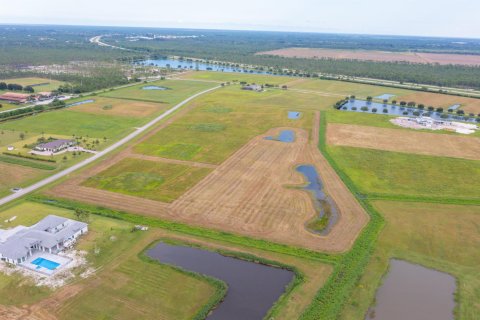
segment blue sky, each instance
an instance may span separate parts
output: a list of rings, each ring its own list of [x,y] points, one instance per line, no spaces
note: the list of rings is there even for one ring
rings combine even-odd
[[[230,29],[298,31],[344,33],[445,36],[480,38],[480,0],[474,0],[361,0],[276,0],[169,0],[140,0],[132,1],[110,0],[0,0],[0,23],[100,25],[162,27]]]

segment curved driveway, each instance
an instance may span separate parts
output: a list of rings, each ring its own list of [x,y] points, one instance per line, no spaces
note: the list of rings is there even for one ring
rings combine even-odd
[[[0,199],[0,206],[10,202],[49,184],[91,163],[112,151],[117,149],[141,134],[146,130],[153,126],[157,123],[177,110],[187,103],[199,96],[217,89],[222,86],[216,86],[216,87],[200,92],[188,98],[149,122],[143,126],[138,128],[133,132],[95,155],[76,164],[66,169],[27,187],[18,192]]]

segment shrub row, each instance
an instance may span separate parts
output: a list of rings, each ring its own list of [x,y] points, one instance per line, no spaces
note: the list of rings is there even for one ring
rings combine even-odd
[[[56,160],[49,158],[43,158],[27,155],[17,153],[3,152],[3,154],[9,156],[13,157],[22,158],[38,161],[53,163],[56,163]]]
[[[56,167],[44,163],[40,163],[22,159],[17,157],[18,158],[14,158],[9,156],[0,156],[0,162],[8,163],[18,165],[44,170],[52,170],[56,169]]]

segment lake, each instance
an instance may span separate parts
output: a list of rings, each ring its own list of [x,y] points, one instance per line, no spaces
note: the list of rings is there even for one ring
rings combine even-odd
[[[230,72],[258,74],[271,74],[270,72],[248,69],[237,67],[226,66],[218,65],[210,63],[195,61],[186,60],[166,59],[150,59],[148,60],[140,61],[136,63],[147,65],[152,65],[164,68],[183,69],[191,70],[208,71]]]
[[[218,253],[202,249],[178,245],[172,245],[160,242],[147,251],[147,256],[163,263],[179,267],[183,269],[216,278],[225,282],[229,286],[225,298],[207,318],[211,320],[219,319],[240,320],[261,320],[284,292],[286,288],[294,278],[294,273],[284,269],[273,267],[225,256]]]
[[[383,283],[376,293],[376,304],[368,313],[366,319],[387,320],[403,320],[407,319],[436,320],[454,320],[453,310],[455,306],[454,295],[456,288],[456,282],[454,277],[448,274],[404,261],[395,259],[390,260],[390,269]]]

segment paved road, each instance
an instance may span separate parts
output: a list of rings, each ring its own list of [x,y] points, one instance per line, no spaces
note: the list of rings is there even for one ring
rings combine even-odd
[[[153,126],[157,123],[177,110],[187,103],[199,96],[217,89],[221,87],[219,86],[200,92],[188,98],[167,111],[140,128],[138,128],[133,132],[119,141],[113,144],[97,154],[70,167],[23,189],[20,191],[0,199],[0,206],[10,202],[47,185],[91,163],[112,151],[117,149],[141,134],[146,130]]]

